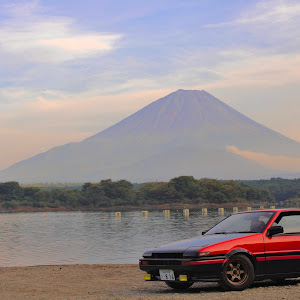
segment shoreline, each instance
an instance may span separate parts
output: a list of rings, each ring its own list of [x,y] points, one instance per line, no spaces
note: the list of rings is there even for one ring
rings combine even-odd
[[[149,205],[141,206],[122,206],[100,207],[94,208],[88,207],[84,207],[70,208],[64,207],[52,208],[46,207],[42,208],[28,207],[22,207],[14,209],[5,209],[7,210],[0,209],[0,213],[34,212],[55,212],[78,211],[84,212],[87,211],[122,211],[120,212],[135,210],[141,210],[139,211],[148,210],[162,210],[169,209],[167,210],[184,209],[203,209],[201,208],[214,209],[220,208],[229,209],[233,209],[233,207],[237,207],[240,209],[247,209],[247,207],[257,208],[258,210],[261,205],[268,209],[271,205],[275,205],[271,203],[263,203],[259,204],[255,203],[239,203],[229,202],[231,203],[215,204],[217,203],[195,204],[178,203],[172,204]]]
[[[176,300],[187,299],[205,299],[210,298],[210,300],[229,299],[237,298],[242,300],[255,299],[298,299],[300,291],[300,278],[288,280],[283,283],[275,283],[270,281],[258,282],[254,283],[251,287],[241,292],[225,292],[215,283],[195,283],[190,289],[183,291],[175,291],[169,288],[162,282],[145,282],[143,278],[144,272],[140,270],[138,264],[108,264],[80,265],[53,265],[21,267],[2,267],[0,274],[0,294],[2,300],[34,299],[70,299],[146,299]]]

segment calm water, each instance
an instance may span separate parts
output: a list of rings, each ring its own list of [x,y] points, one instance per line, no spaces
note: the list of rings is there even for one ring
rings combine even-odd
[[[170,217],[166,217],[162,211],[150,211],[147,218],[142,216],[141,211],[122,212],[122,218],[116,218],[114,214],[101,212],[75,212],[28,213],[8,214],[0,214],[0,266],[20,266],[62,264],[85,264],[108,263],[137,263],[143,252],[149,248],[168,242],[180,239],[189,238],[201,234],[202,230],[207,229],[231,213],[231,211],[225,212],[225,216],[219,216],[216,210],[210,212],[205,217],[199,210],[191,211],[189,217],[184,216],[182,210],[176,211],[171,211]]]

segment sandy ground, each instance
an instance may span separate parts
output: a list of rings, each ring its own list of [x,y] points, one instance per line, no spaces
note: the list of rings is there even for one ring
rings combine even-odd
[[[265,299],[269,300],[276,299],[300,299],[300,278],[288,280],[284,283],[279,284],[269,281],[259,283],[255,283],[248,289],[241,292],[223,292],[216,283],[199,283],[195,284],[189,289],[183,292],[178,292],[174,291],[161,282],[145,282],[143,279],[144,272],[140,271],[138,265],[63,265],[61,266],[12,267],[0,268],[0,299],[4,300],[8,299],[12,300],[21,299],[208,299],[212,300],[229,299],[246,299]]]

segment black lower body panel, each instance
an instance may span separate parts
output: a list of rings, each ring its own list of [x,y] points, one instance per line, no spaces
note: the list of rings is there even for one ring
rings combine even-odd
[[[218,281],[220,275],[222,264],[218,262],[217,264],[213,264],[197,266],[191,265],[192,266],[172,265],[140,265],[140,269],[146,272],[151,275],[152,280],[161,280],[159,272],[160,269],[170,269],[174,271],[176,281],[179,281],[179,275],[188,275],[188,281],[194,281],[192,282],[201,281]]]

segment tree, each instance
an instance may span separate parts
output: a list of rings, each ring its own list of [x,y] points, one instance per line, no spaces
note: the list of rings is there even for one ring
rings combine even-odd
[[[23,195],[23,190],[20,186],[18,182],[12,181],[11,182],[1,183],[0,186],[0,200],[3,201],[19,200]]]
[[[195,180],[193,176],[179,176],[181,177],[176,177],[170,180],[168,185],[174,188],[177,192],[177,197],[180,199],[188,198],[189,199],[194,199],[202,196],[202,194],[199,185],[199,181]]]

